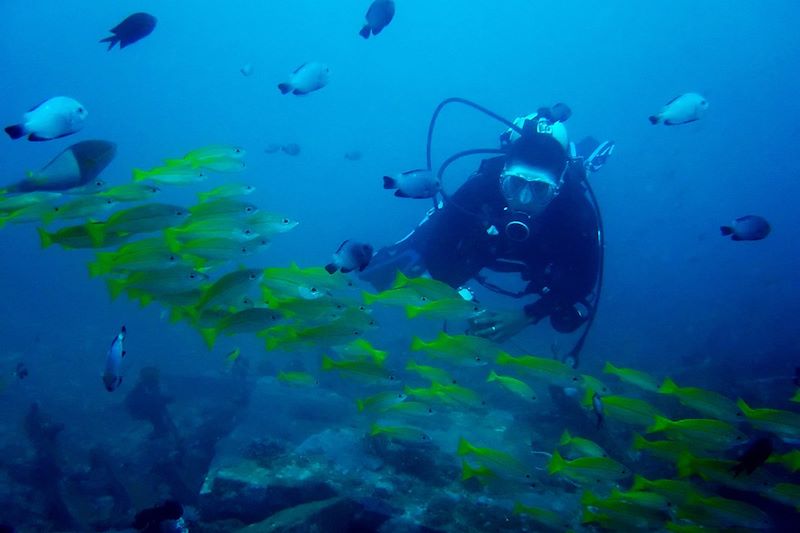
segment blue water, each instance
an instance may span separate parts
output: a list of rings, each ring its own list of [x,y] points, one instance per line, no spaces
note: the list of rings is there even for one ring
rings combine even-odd
[[[794,201],[800,194],[796,149],[800,120],[797,96],[800,85],[800,7],[793,1],[734,3],[721,1],[559,2],[398,1],[396,19],[378,36],[365,41],[357,35],[369,1],[107,2],[43,0],[34,4],[4,1],[0,27],[0,118],[5,126],[41,100],[58,95],[73,96],[90,111],[85,127],[73,137],[41,143],[0,139],[0,181],[11,184],[73,142],[105,138],[118,143],[118,155],[102,176],[112,185],[127,182],[132,168],[147,168],[206,144],[225,143],[246,147],[248,169],[242,177],[219,174],[209,186],[240,178],[259,188],[250,199],[268,211],[282,213],[301,222],[295,230],[278,238],[254,261],[258,266],[323,265],[344,238],[356,238],[380,247],[403,237],[423,216],[430,202],[398,199],[382,189],[381,176],[424,165],[427,123],[436,104],[448,95],[469,98],[508,118],[528,114],[542,105],[564,100],[575,113],[566,125],[574,141],[586,135],[615,140],[617,149],[606,167],[591,177],[605,223],[607,242],[603,299],[584,351],[582,371],[597,373],[607,359],[735,396],[750,391],[788,399],[800,341],[800,253],[795,236],[800,220]],[[0,233],[0,370],[6,381],[0,396],[0,468],[26,455],[20,422],[32,400],[67,426],[60,440],[67,454],[81,462],[81,448],[112,447],[121,434],[137,431],[121,404],[141,368],[155,366],[173,383],[174,411],[186,413],[226,370],[225,353],[240,345],[254,367],[269,356],[256,338],[225,339],[210,353],[190,325],[170,325],[157,305],[143,309],[124,297],[112,302],[103,283],[86,275],[92,252],[40,248],[34,225],[8,225]],[[433,151],[438,161],[463,148],[495,146],[502,126],[468,109],[454,107],[443,114]],[[651,126],[646,119],[671,98],[688,90],[702,93],[711,105],[700,122],[670,128]],[[107,52],[97,41],[125,16],[139,10],[155,14],[159,23],[151,35],[126,49]],[[323,61],[331,67],[330,85],[306,97],[282,96],[275,86],[305,61]],[[123,323],[129,330],[126,384],[112,395],[103,390],[100,378],[107,345]],[[773,231],[763,242],[732,242],[719,236],[719,227],[744,214],[760,214],[770,221]],[[574,338],[560,336],[543,323],[516,337],[513,346],[544,355],[569,349]],[[399,345],[411,333],[435,334],[435,325],[412,325],[394,316],[377,337]],[[317,351],[269,361],[277,369],[297,364],[316,372]],[[264,421],[254,432],[287,434],[298,440],[332,425],[324,423],[293,433]],[[452,191],[478,163],[478,158],[454,166],[444,185]],[[263,152],[266,145],[295,142],[303,148],[298,157]],[[11,375],[17,362],[24,361],[31,375],[22,382]],[[188,205],[199,187],[176,193]],[[498,307],[514,308],[515,302],[488,297]],[[364,153],[358,162],[343,158],[352,149]],[[249,62],[254,73],[246,78],[238,70]],[[752,383],[779,383],[768,391]],[[211,386],[191,386],[201,376]]]

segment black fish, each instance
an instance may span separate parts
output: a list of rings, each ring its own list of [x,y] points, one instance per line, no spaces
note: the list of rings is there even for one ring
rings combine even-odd
[[[18,379],[22,380],[28,377],[29,372],[26,366],[23,362],[19,362],[16,366],[14,374]]]
[[[55,191],[64,191],[84,185],[95,179],[102,172],[115,156],[116,152],[116,144],[111,142],[99,140],[88,140],[73,144],[60,153],[46,165],[37,171],[31,172],[28,178],[6,188],[8,192]]]
[[[762,437],[753,442],[743,454],[736,465],[731,468],[731,472],[733,472],[735,478],[744,471],[749,475],[757,468],[763,464],[769,458],[773,450],[772,440],[766,437]]]
[[[368,265],[373,255],[373,247],[368,244],[350,240],[345,240],[341,245],[333,257],[333,261],[325,266],[326,271],[331,274],[340,270],[345,273],[355,270],[363,271]]]
[[[161,523],[169,520],[179,520],[183,515],[183,507],[179,502],[172,500],[168,500],[161,504],[145,509],[136,514],[132,525],[136,530],[153,531],[161,531],[160,526]]]
[[[110,30],[113,35],[100,40],[99,42],[109,42],[109,52],[118,42],[121,49],[129,45],[134,43],[150,34],[156,26],[157,19],[153,16],[146,13],[140,12],[129,16],[116,26]]]
[[[723,236],[732,235],[731,239],[735,241],[750,240],[760,240],[766,238],[771,230],[770,224],[763,217],[756,215],[747,215],[738,218],[729,226],[721,226],[720,231]]]
[[[290,143],[285,145],[280,148],[284,153],[291,156],[295,156],[299,154],[301,150],[301,146],[296,143]]]
[[[375,0],[370,6],[366,14],[366,22],[358,34],[367,39],[371,35],[378,35],[391,21],[395,13],[395,4],[393,0]]]

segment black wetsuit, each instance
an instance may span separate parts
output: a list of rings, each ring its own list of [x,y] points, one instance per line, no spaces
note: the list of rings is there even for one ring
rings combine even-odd
[[[529,226],[531,235],[524,242],[516,242],[506,237],[504,215],[505,201],[500,191],[499,176],[505,162],[504,156],[483,161],[477,173],[459,188],[442,208],[435,211],[404,240],[379,252],[363,276],[381,290],[386,288],[398,269],[409,275],[420,275],[425,269],[434,278],[457,288],[479,275],[482,269],[504,272],[518,272],[527,284],[524,293],[541,295],[538,300],[525,306],[526,313],[537,321],[550,314],[555,328],[563,332],[574,331],[580,324],[581,320],[557,320],[556,316],[575,316],[575,304],[584,301],[594,288],[599,270],[598,223],[597,215],[580,182],[583,170],[579,164],[568,171],[559,194]],[[498,233],[493,235],[488,231],[494,225]]]

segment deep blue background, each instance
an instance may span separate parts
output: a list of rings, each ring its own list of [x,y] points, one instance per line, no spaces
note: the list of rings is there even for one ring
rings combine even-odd
[[[797,199],[800,189],[797,155],[800,33],[797,2],[672,1],[618,2],[504,0],[500,2],[399,0],[395,20],[380,36],[364,41],[357,34],[369,1],[97,2],[44,0],[34,3],[5,1],[0,19],[0,122],[11,125],[35,103],[58,94],[76,97],[90,112],[84,130],[72,137],[40,144],[0,139],[1,182],[15,181],[78,139],[103,138],[119,143],[118,156],[103,176],[112,184],[128,181],[132,167],[148,167],[209,143],[231,143],[247,148],[249,169],[241,179],[259,187],[254,198],[264,209],[283,213],[301,221],[297,230],[277,240],[258,262],[264,265],[322,265],[344,238],[357,238],[381,246],[404,236],[422,216],[430,203],[397,199],[381,188],[381,176],[424,165],[424,138],[430,114],[442,97],[468,97],[510,118],[561,99],[575,111],[568,125],[574,140],[588,134],[617,141],[614,159],[592,179],[605,217],[607,236],[606,283],[600,314],[583,356],[589,370],[606,360],[673,373],[701,361],[710,369],[726,366],[742,379],[783,375],[798,362],[800,300]],[[7,376],[21,358],[33,369],[27,382],[12,384],[1,401],[11,410],[33,396],[76,414],[93,404],[113,401],[99,383],[106,346],[123,322],[130,330],[128,372],[149,364],[184,374],[220,371],[225,346],[210,355],[189,327],[167,325],[156,306],[141,311],[124,299],[111,303],[102,282],[88,279],[85,264],[92,254],[40,248],[33,226],[11,226],[0,231],[0,370]],[[434,150],[440,160],[459,148],[495,145],[501,127],[469,110],[455,108],[444,114]],[[651,126],[646,119],[672,97],[686,91],[702,92],[711,104],[702,122],[673,128]],[[159,17],[154,34],[126,49],[108,52],[97,41],[124,17],[141,9]],[[325,89],[305,97],[281,96],[276,87],[298,64],[313,60],[331,65],[331,82]],[[749,212],[766,216],[774,231],[765,241],[737,243],[719,237],[718,226]],[[558,336],[543,325],[518,338],[517,344],[544,352]],[[300,143],[299,157],[263,153],[269,143]],[[452,188],[478,161],[456,167],[447,180]],[[364,159],[352,163],[342,156],[349,150],[362,150]],[[702,385],[712,377],[711,372],[693,375],[694,384]],[[251,62],[254,75],[244,78],[238,69]],[[220,175],[218,182],[240,178]]]

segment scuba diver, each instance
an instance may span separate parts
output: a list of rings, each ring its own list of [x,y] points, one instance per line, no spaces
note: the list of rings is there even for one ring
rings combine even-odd
[[[483,312],[472,319],[467,333],[501,342],[547,317],[556,332],[571,333],[586,323],[586,328],[574,348],[563,357],[574,367],[596,311],[602,279],[603,247],[602,223],[596,201],[586,178],[588,173],[599,170],[613,151],[614,144],[588,138],[575,145],[569,141],[564,123],[572,113],[565,104],[557,104],[511,122],[467,100],[452,97],[442,102],[434,113],[428,132],[428,171],[433,172],[431,161],[431,142],[438,114],[449,103],[461,103],[483,112],[509,126],[500,138],[501,148],[465,150],[445,160],[436,172],[441,200],[434,198],[434,206],[416,229],[397,243],[379,250],[360,276],[380,291],[390,287],[398,271],[410,277],[429,276],[459,289],[472,278],[495,292],[516,298],[538,295],[538,299],[514,312]],[[458,159],[477,154],[496,154],[480,162],[479,169],[451,196],[441,186],[441,179],[447,167]],[[482,273],[483,269],[504,273],[517,273],[526,285],[522,291],[514,292],[490,283]]]

